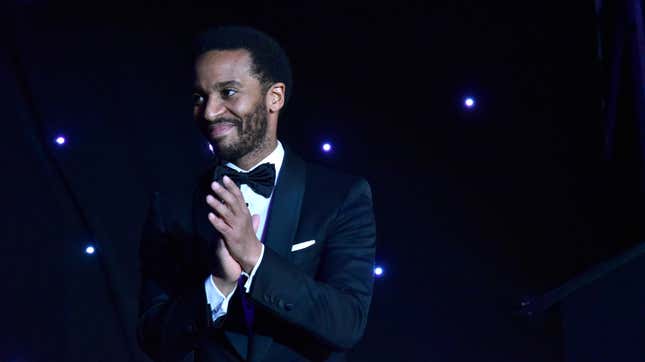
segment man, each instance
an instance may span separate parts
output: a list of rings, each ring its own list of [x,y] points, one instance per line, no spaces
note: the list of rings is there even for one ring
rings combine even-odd
[[[138,334],[141,348],[155,361],[180,361],[193,350],[197,361],[342,361],[364,333],[372,292],[375,245],[375,228],[370,189],[366,181],[305,162],[277,139],[278,117],[290,94],[291,72],[286,55],[273,39],[253,28],[223,27],[207,31],[200,37],[195,68],[194,117],[220,159],[198,181],[194,190],[166,195],[156,194],[144,229],[140,248],[142,280]]]

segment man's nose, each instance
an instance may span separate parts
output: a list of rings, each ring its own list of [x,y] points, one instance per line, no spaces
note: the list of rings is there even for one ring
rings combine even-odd
[[[226,109],[222,101],[214,97],[210,97],[204,109],[204,118],[209,121],[213,121],[225,113]]]

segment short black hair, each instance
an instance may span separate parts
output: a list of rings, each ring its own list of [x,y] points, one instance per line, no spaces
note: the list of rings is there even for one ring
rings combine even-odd
[[[250,53],[252,62],[252,70],[258,78],[265,92],[269,86],[277,82],[285,83],[285,105],[291,97],[292,89],[292,72],[289,60],[286,53],[276,40],[267,34],[251,27],[235,26],[221,26],[208,29],[199,34],[196,40],[194,58],[208,51],[215,50],[226,50],[245,49]]]

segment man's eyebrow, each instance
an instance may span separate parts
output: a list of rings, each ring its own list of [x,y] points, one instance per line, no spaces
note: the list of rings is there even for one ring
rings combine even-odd
[[[226,81],[215,83],[212,88],[219,89],[232,86],[241,87],[241,83],[235,80],[228,80],[230,81]]]
[[[212,84],[210,88],[214,90],[222,89],[228,87],[241,87],[241,83],[239,81],[233,80],[229,80],[227,81],[217,82],[213,84]]]
[[[233,80],[229,80],[227,81],[217,82],[213,84],[210,88],[214,90],[217,90],[222,89],[228,87],[237,87],[241,89],[242,85],[239,81]],[[203,93],[204,91],[202,87],[200,85],[196,84],[193,88],[194,88],[194,92],[199,93]]]

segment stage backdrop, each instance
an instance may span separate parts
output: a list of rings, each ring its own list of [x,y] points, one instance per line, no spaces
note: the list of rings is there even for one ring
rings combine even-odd
[[[564,4],[560,1],[533,3],[484,4],[472,1],[455,1],[444,4],[408,1],[376,6],[372,3],[297,2],[224,5],[219,3],[171,1],[160,7],[144,1],[97,3],[14,0],[3,6],[0,63],[0,114],[5,128],[2,180],[2,285],[3,324],[0,328],[0,361],[145,361],[134,340],[138,281],[137,246],[150,193],[185,187],[211,155],[191,120],[191,40],[196,31],[208,24],[236,23],[256,26],[275,36],[290,54],[295,72],[294,95],[280,125],[280,138],[306,158],[368,178],[373,188],[378,231],[377,254],[386,274],[377,281],[366,336],[351,354],[354,361],[562,361],[562,332],[557,321],[535,325],[514,315],[520,296],[540,294],[635,242],[619,215],[627,211],[606,208],[613,200],[603,157],[606,130],[601,111],[602,76],[597,46],[598,32],[593,4]],[[334,142],[334,153],[322,155],[319,145],[324,141]],[[465,96],[475,97],[476,107],[468,110],[462,105]],[[67,138],[60,148],[54,141],[60,134]],[[85,254],[90,243],[96,253]]]

